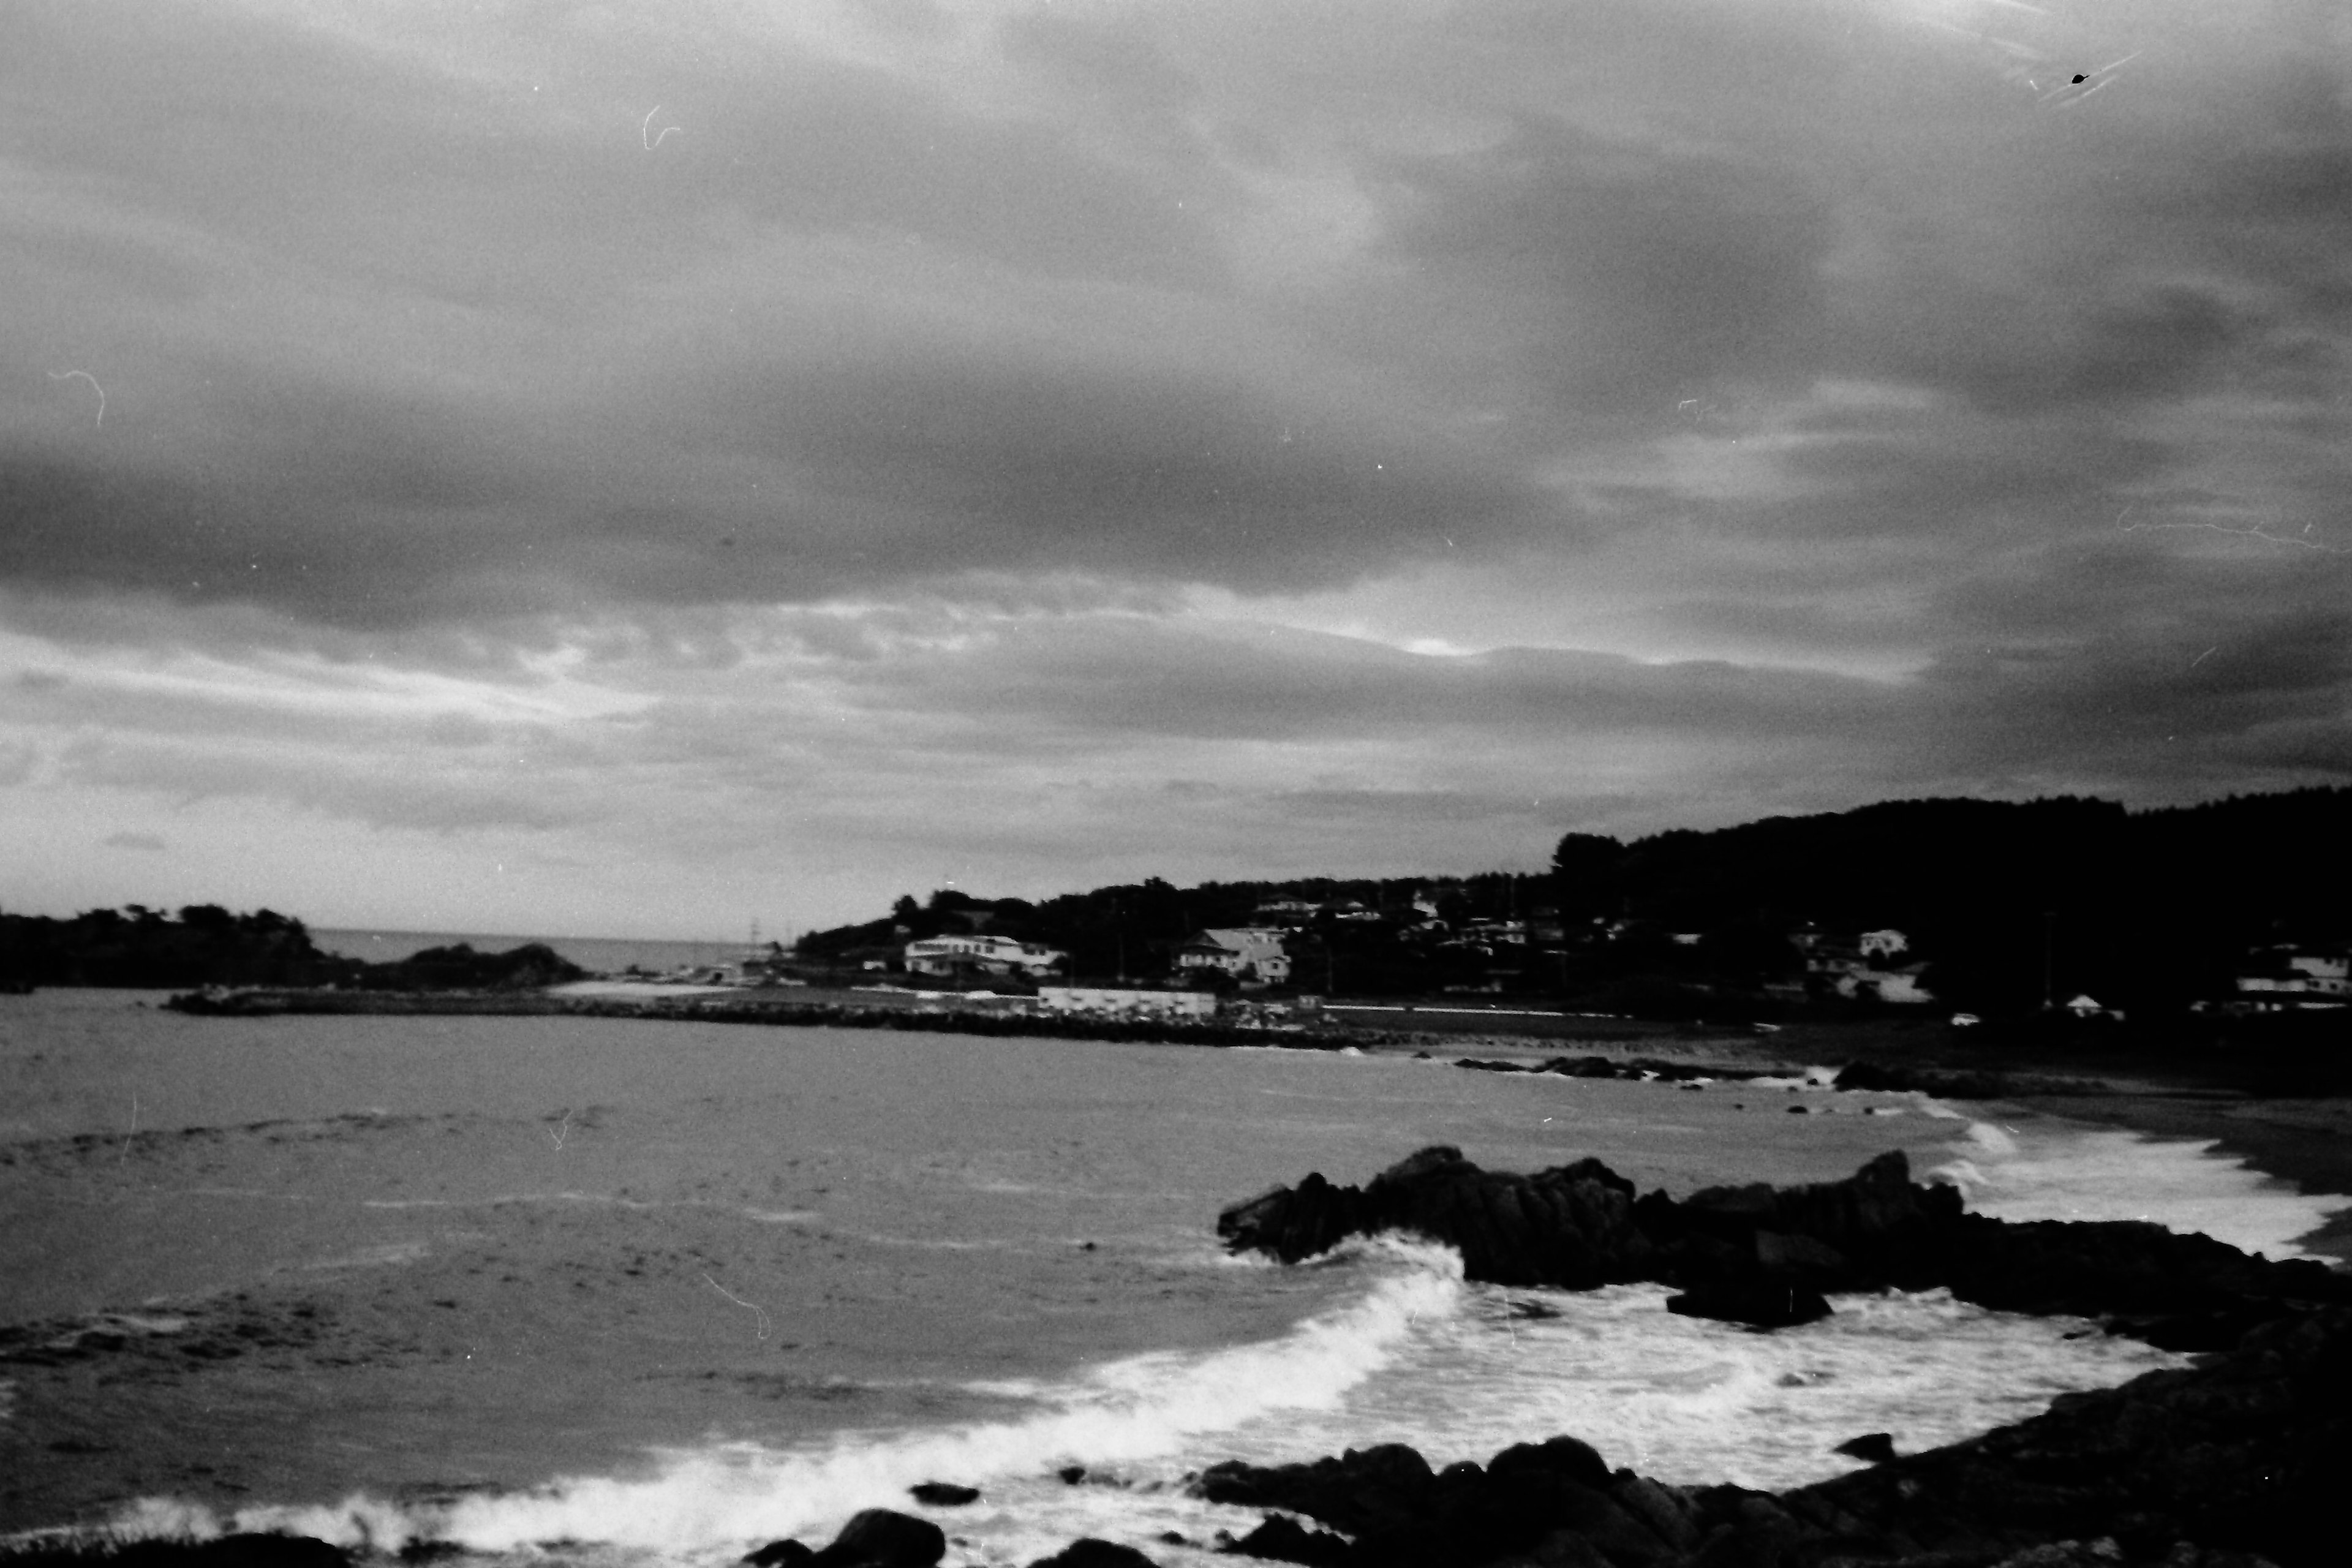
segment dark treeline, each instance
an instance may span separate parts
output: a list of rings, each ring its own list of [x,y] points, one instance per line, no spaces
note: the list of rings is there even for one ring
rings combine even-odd
[[[1729,967],[1790,971],[1787,939],[1810,926],[1829,931],[1901,929],[1938,1001],[1990,1015],[2021,1013],[2085,992],[2116,1007],[2169,1013],[2228,993],[2251,952],[2270,943],[2341,942],[2352,921],[2329,866],[2352,830],[2352,789],[2233,798],[2202,806],[2130,813],[2112,803],[2068,797],[2015,804],[1943,799],[1885,803],[1842,814],[1761,821],[1711,833],[1671,832],[1625,845],[1574,836],[1561,842],[1555,883],[1565,919],[1616,916],[1675,931],[1699,931]]]
[[[541,985],[581,978],[584,972],[542,944],[528,944],[503,953],[480,953],[465,944],[424,951],[400,962],[372,963],[320,951],[301,921],[267,910],[237,914],[215,905],[188,905],[173,915],[136,905],[90,910],[68,919],[18,915],[0,916],[0,985],[173,988],[205,986],[338,986],[381,989],[490,989]]]
[[[1181,889],[1157,879],[1042,900],[989,900],[951,889],[899,900],[891,915],[803,937],[796,952],[817,966],[887,963],[910,939],[979,930],[1066,949],[1077,976],[1164,977],[1173,948],[1193,931],[1263,922],[1265,907],[1286,900],[1296,987],[1355,995],[1472,988],[1538,994],[1636,1013],[1769,1016],[1775,1006],[1832,1005],[1806,956],[1869,930],[1900,930],[1909,944],[1901,956],[1941,1009],[2016,1017],[2085,993],[2126,1014],[2178,1016],[2192,1004],[2225,997],[2257,951],[2271,944],[2341,942],[2352,927],[2332,865],[2352,835],[2352,789],[2315,789],[2137,813],[2107,801],[2065,797],[2020,803],[1940,799],[1882,803],[1839,814],[1768,819],[1715,831],[1676,830],[1631,841],[1572,833],[1559,841],[1549,873],[1437,878],[1215,882]],[[1516,937],[1480,938],[1479,923],[1525,921]]]

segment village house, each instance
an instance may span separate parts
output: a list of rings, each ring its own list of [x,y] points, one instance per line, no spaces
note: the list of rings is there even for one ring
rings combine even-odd
[[[2240,996],[2259,1008],[2309,1007],[2336,1007],[2352,1003],[2352,949],[2281,946],[2252,955],[2235,977],[2235,988]]]
[[[904,964],[908,973],[941,976],[979,974],[1034,976],[1065,968],[1069,955],[1063,950],[986,933],[945,934],[909,942],[904,948]]]
[[[1847,998],[1905,1005],[1926,1005],[1936,999],[1920,983],[1927,965],[1925,962],[1895,963],[1909,951],[1908,938],[1902,931],[1887,928],[1864,932],[1849,942],[1809,929],[1792,934],[1791,940],[1804,952],[1809,988]]]
[[[1279,984],[1288,981],[1291,963],[1283,947],[1284,931],[1268,927],[1208,929],[1199,931],[1174,951],[1180,974],[1204,975],[1221,972],[1239,981]]]

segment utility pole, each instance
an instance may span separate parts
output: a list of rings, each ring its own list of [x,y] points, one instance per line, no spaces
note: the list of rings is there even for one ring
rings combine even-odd
[[[2044,911],[2044,936],[2042,973],[2042,1011],[2047,1012],[2054,1008],[2053,973],[2054,929],[2056,910]]]

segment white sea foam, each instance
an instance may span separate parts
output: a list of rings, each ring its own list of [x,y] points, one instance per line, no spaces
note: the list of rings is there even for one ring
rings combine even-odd
[[[2011,1127],[1973,1121],[1953,1159],[1929,1172],[1929,1177],[1958,1186],[1972,1211],[2011,1220],[2147,1220],[2182,1233],[2200,1232],[2248,1251],[2276,1258],[2305,1256],[2295,1240],[2323,1226],[2346,1203],[2340,1196],[2305,1194],[2239,1160],[2215,1153],[2211,1142],[2157,1139],[2131,1131],[2022,1123]]]
[[[1352,1304],[1307,1321],[1276,1340],[1203,1353],[1157,1352],[1108,1363],[1060,1387],[1034,1390],[1039,1411],[1023,1419],[844,1439],[824,1448],[777,1450],[743,1443],[663,1454],[648,1477],[567,1479],[527,1493],[466,1497],[448,1503],[398,1506],[365,1497],[321,1507],[239,1510],[231,1522],[238,1530],[283,1530],[388,1551],[418,1537],[452,1541],[481,1552],[519,1552],[550,1541],[597,1543],[680,1559],[740,1551],[745,1543],[785,1534],[822,1535],[860,1508],[905,1503],[907,1487],[937,1477],[986,1486],[1007,1498],[1000,1515],[958,1515],[959,1524],[997,1517],[994,1535],[1022,1542],[1070,1539],[1069,1511],[1135,1516],[1129,1491],[1068,1488],[1046,1479],[1061,1465],[1149,1467],[1156,1513],[1199,1521],[1223,1515],[1171,1490],[1176,1468],[1193,1449],[1222,1455],[1249,1428],[1331,1412],[1433,1329],[1461,1316],[1471,1296],[1455,1253],[1427,1245],[1384,1239],[1355,1249],[1377,1269],[1377,1282]],[[121,1534],[216,1533],[222,1523],[175,1504],[143,1502],[112,1521]]]
[[[1853,1467],[1834,1446],[1864,1431],[1888,1431],[1905,1452],[1943,1444],[2037,1412],[2057,1392],[2112,1384],[2180,1359],[2130,1340],[2106,1338],[2074,1320],[2017,1318],[1953,1301],[1947,1293],[1839,1298],[1832,1319],[1770,1335],[1664,1311],[1665,1288],[1641,1284],[1581,1293],[1491,1290],[1477,1311],[1434,1327],[1398,1365],[1333,1417],[1305,1416],[1253,1458],[1292,1458],[1381,1440],[1412,1443],[1434,1463],[1486,1458],[1507,1444],[1568,1432],[1595,1444],[1609,1460],[1670,1481],[1780,1488],[1817,1480]]]

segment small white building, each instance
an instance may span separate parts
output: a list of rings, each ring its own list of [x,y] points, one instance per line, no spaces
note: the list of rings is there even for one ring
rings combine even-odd
[[[1177,949],[1175,954],[1180,973],[1219,970],[1240,980],[1278,984],[1288,981],[1291,962],[1283,947],[1284,931],[1271,927],[1203,929]]]
[[[2346,952],[2299,949],[2273,950],[2258,973],[2242,973],[2235,978],[2236,989],[2242,994],[2283,994],[2288,997],[2338,1000],[2352,998],[2352,960]]]
[[[991,974],[1036,975],[1066,966],[1069,955],[1063,950],[986,933],[946,934],[910,942],[904,948],[904,963],[909,973],[943,975],[976,971]]]

